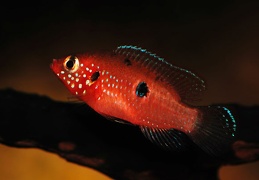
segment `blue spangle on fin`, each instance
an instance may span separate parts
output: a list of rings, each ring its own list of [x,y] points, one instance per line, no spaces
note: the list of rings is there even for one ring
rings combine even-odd
[[[230,150],[231,150],[231,146],[235,139],[236,131],[236,122],[234,117],[229,109],[225,107],[219,106],[209,106],[207,107],[199,107],[199,115],[196,121],[194,130],[187,135],[191,138],[193,142],[206,152],[214,156],[218,156]]]
[[[125,46],[120,46],[114,51],[116,55],[117,54],[125,56],[131,60],[137,62],[137,65],[147,68],[151,72],[155,73],[157,77],[156,80],[162,81],[165,83],[169,84],[177,91],[183,102],[192,102],[200,99],[201,96],[206,89],[205,82],[200,78],[190,71],[177,67],[166,61],[162,58],[153,53],[139,47],[135,46],[123,45]]]
[[[217,106],[223,108],[227,113],[230,118],[230,119],[229,121],[225,115],[222,116],[226,118],[226,124],[227,128],[232,129],[233,131],[231,135],[234,137],[236,132],[236,121],[234,117],[229,109],[225,107]]]

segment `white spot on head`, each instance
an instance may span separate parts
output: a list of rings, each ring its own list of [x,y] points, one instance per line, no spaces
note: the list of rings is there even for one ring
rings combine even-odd
[[[89,71],[91,74],[92,70],[92,69],[90,69]]]
[[[70,81],[68,79],[67,82],[68,86],[70,83]]]
[[[79,78],[76,78],[76,82],[79,82]]]
[[[94,64],[92,62],[91,66],[94,67]]]
[[[103,92],[106,92],[106,89],[104,89]]]
[[[90,81],[91,80],[86,80],[86,85],[89,85]]]
[[[57,73],[57,77],[58,76],[61,74]]]
[[[109,81],[107,77],[106,82],[108,82]]]
[[[74,88],[75,86],[75,84],[73,82],[71,85],[71,88]]]
[[[61,74],[65,74],[65,72],[63,71],[60,72]]]
[[[71,77],[71,80],[74,80],[74,77]]]
[[[83,77],[86,78],[86,74],[83,74]]]
[[[78,73],[75,73],[75,76],[78,77]]]
[[[79,65],[82,67],[85,65],[82,63]]]
[[[110,84],[108,84],[108,87],[110,87]]]
[[[66,80],[66,77],[63,77],[63,80]]]
[[[105,70],[103,70],[102,73],[103,76],[105,74]]]
[[[70,74],[68,74],[68,78],[71,78],[73,76]]]
[[[82,88],[82,84],[79,84],[78,87],[80,90]]]
[[[86,90],[84,90],[83,93],[84,96],[86,94]]]
[[[101,98],[99,96],[97,100],[100,100]]]
[[[76,90],[75,94],[78,95],[78,92]]]
[[[89,69],[90,68],[86,67],[86,71],[89,71]]]

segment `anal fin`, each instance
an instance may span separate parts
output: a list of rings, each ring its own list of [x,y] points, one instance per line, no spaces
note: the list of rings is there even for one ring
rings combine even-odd
[[[166,129],[152,128],[144,126],[140,126],[141,130],[145,137],[151,141],[153,143],[163,148],[163,149],[170,150],[179,151],[185,149],[186,149],[187,146],[189,146],[189,142],[188,144],[189,139],[185,134],[177,130],[173,129]]]

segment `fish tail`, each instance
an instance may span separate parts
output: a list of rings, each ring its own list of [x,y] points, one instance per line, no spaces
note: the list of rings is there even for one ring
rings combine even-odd
[[[207,107],[199,107],[199,114],[193,130],[189,134],[189,136],[195,144],[199,146],[203,150],[211,155],[218,156],[229,150],[229,149],[235,138],[236,134],[236,121],[234,117],[229,109],[223,106],[209,106]]]

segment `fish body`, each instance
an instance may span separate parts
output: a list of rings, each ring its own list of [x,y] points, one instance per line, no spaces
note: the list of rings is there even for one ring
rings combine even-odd
[[[235,130],[235,120],[230,111],[224,107],[198,107],[187,105],[193,101],[199,99],[205,88],[205,84],[203,80],[191,72],[187,70],[174,66],[158,56],[138,47],[132,46],[119,46],[116,50],[110,53],[96,54],[80,54],[53,61],[51,67],[54,72],[70,91],[74,95],[94,109],[98,113],[117,121],[123,120],[132,124],[140,127],[142,132],[148,139],[157,144],[168,149],[174,149],[182,146],[182,132],[208,153],[215,154],[221,152],[222,147],[229,143],[233,138]],[[215,148],[214,145],[209,145],[210,133],[213,141],[213,133],[215,133],[215,141],[225,140],[227,143],[217,143],[220,147]],[[204,132],[201,128],[205,128]],[[204,135],[206,136],[204,141]]]

